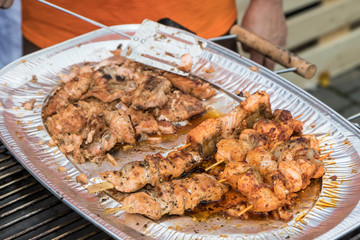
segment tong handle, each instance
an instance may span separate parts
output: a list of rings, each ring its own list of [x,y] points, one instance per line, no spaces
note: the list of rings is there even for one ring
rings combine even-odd
[[[296,55],[281,47],[274,44],[251,32],[235,24],[230,30],[230,34],[234,34],[237,35],[237,41],[238,41],[262,54],[267,57],[287,68],[297,67],[295,72],[301,76],[307,79],[312,78],[315,74],[317,69],[315,64],[310,63]]]

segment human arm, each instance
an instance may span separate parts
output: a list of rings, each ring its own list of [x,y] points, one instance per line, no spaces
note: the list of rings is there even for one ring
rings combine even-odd
[[[280,46],[284,46],[286,42],[287,32],[287,28],[283,8],[283,0],[251,0],[248,7],[242,20],[242,26],[252,32],[259,35],[265,39],[276,44]],[[274,66],[274,62],[257,52],[251,49],[244,48],[250,53],[250,58],[254,61],[272,70],[273,70]]]

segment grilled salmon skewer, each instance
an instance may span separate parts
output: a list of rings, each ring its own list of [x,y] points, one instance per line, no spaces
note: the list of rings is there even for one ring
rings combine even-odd
[[[211,202],[220,200],[224,194],[229,190],[227,186],[217,181],[215,177],[207,174],[195,174],[190,177],[181,179],[173,180],[170,182],[164,182],[158,185],[152,190],[133,193],[122,201],[122,208],[129,213],[135,213],[144,215],[152,219],[156,220],[167,214],[172,215],[182,215],[187,210],[193,210],[196,206],[202,202]]]

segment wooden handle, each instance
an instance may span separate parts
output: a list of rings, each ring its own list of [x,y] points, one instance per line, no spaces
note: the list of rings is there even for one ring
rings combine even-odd
[[[315,65],[310,63],[296,55],[281,47],[273,44],[259,36],[235,24],[230,30],[230,34],[237,34],[237,40],[247,46],[253,49],[276,62],[287,68],[295,67],[297,68],[296,73],[305,78],[308,79],[312,78],[315,74],[317,69]]]

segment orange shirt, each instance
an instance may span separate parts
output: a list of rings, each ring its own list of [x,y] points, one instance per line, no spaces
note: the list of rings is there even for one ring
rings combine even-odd
[[[146,18],[155,21],[166,17],[171,19],[204,38],[210,38],[223,35],[229,30],[236,20],[237,15],[235,1],[233,0],[48,0],[50,2],[74,12],[109,26],[124,24],[132,24],[141,23]],[[99,28],[82,20],[36,1],[37,0],[22,0],[23,6],[23,25],[22,29],[25,37],[36,45],[42,48],[47,47]]]

